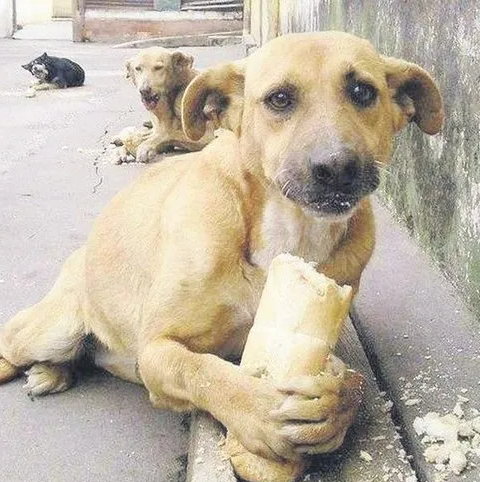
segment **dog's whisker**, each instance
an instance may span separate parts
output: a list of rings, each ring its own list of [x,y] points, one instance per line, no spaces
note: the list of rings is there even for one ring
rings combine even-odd
[[[287,179],[287,180],[283,185],[281,188],[281,190],[284,194],[285,193],[287,192],[292,181],[291,179]]]
[[[279,170],[275,175],[273,179],[274,183],[275,182],[279,179],[280,176],[286,172],[288,172],[288,169],[286,168],[282,168],[284,169]]]

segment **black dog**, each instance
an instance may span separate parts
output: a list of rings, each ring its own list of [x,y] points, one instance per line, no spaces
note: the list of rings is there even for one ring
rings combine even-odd
[[[48,56],[46,52],[22,67],[30,72],[37,80],[36,87],[46,84],[51,88],[63,88],[83,85],[85,77],[85,72],[78,64],[66,58],[61,58]]]

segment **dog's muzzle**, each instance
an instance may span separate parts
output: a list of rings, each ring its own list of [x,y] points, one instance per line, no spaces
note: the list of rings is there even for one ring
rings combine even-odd
[[[282,190],[285,196],[303,206],[318,216],[334,217],[342,217],[351,213],[362,198],[375,190],[379,184],[379,174],[378,169],[372,160],[362,159],[355,153],[348,149],[341,149],[331,153],[317,152],[311,154],[308,164],[309,173],[298,176],[293,175],[290,179],[282,184],[288,188]]]
[[[47,68],[43,65],[39,64],[34,64],[32,67],[32,74],[36,77],[41,80],[43,80],[47,77],[48,73],[48,72]]]
[[[159,94],[153,92],[153,90],[149,87],[145,88],[142,88],[139,90],[141,97],[142,102],[147,110],[151,110],[155,109],[159,102],[160,98]]]
[[[307,204],[316,211],[323,214],[337,216],[345,215],[357,205],[360,199],[374,191],[379,186],[379,172],[374,162],[362,159],[355,153],[348,149],[342,149],[331,155],[317,157],[310,160],[312,184],[311,196]]]

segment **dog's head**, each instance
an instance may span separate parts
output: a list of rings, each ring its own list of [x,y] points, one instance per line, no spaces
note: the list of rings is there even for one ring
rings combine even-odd
[[[132,79],[140,94],[144,106],[149,110],[155,109],[160,99],[169,95],[180,87],[184,86],[191,80],[192,74],[193,56],[177,51],[173,53],[161,47],[152,47],[143,50],[127,61],[125,65],[126,69],[126,77]]]
[[[23,68],[29,71],[32,75],[40,80],[44,80],[48,77],[49,73],[48,65],[49,61],[49,58],[46,52],[40,56],[33,60],[27,64],[22,65],[22,69]]]
[[[186,90],[182,107],[182,118],[185,132],[192,139],[199,139],[205,131],[208,119],[214,121],[216,126],[233,130],[239,138],[243,156],[260,163],[265,177],[280,189],[285,196],[316,215],[334,219],[351,215],[361,199],[376,189],[379,182],[379,166],[388,161],[393,135],[411,121],[429,135],[440,131],[444,117],[441,97],[436,85],[428,73],[415,64],[379,55],[368,41],[340,32],[287,35],[273,40],[242,61],[207,70],[194,79]]]

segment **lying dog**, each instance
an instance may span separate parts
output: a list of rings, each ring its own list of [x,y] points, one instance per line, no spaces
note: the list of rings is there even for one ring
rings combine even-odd
[[[78,64],[66,58],[61,58],[48,56],[47,52],[43,54],[22,67],[31,73],[35,78],[31,88],[33,91],[53,89],[61,88],[74,87],[83,85],[85,78],[85,72]]]
[[[344,33],[291,34],[271,41],[246,60],[209,69],[194,79],[184,94],[182,110],[185,131],[193,140],[203,138],[208,120],[216,119],[222,128],[218,137],[200,152],[171,158],[149,169],[140,179],[119,193],[99,217],[85,246],[70,255],[50,293],[39,303],[17,314],[0,332],[0,382],[6,382],[28,368],[27,389],[36,396],[68,389],[71,383],[72,364],[82,352],[88,334],[98,341],[96,362],[116,375],[145,385],[155,406],[185,411],[196,407],[209,412],[229,429],[249,451],[278,460],[335,450],[342,442],[359,404],[360,377],[331,369],[320,376],[295,378],[280,388],[265,379],[254,378],[226,359],[240,355],[258,305],[270,260],[285,251],[318,263],[318,269],[338,282],[358,288],[362,272],[374,247],[374,223],[368,195],[378,186],[380,167],[388,160],[393,135],[413,120],[426,134],[438,133],[443,121],[442,101],[435,83],[423,69],[406,61],[380,56],[367,41]]]
[[[151,114],[153,127],[151,132],[146,133],[144,129],[132,132],[130,137],[126,139],[117,136],[112,142],[125,146],[127,155],[132,155],[139,162],[151,162],[160,153],[176,148],[189,151],[196,151],[201,149],[213,139],[213,130],[209,129],[197,142],[187,138],[182,130],[180,108],[181,102],[185,89],[189,83],[198,73],[193,67],[193,56],[179,52],[170,52],[166,49],[159,47],[152,47],[143,50],[126,62],[126,78],[131,78],[139,93],[144,106]],[[126,160],[120,157],[119,162]]]

